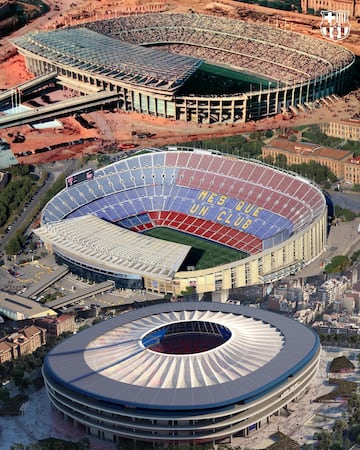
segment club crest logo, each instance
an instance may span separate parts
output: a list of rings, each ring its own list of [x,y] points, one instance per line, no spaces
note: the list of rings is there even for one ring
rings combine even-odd
[[[323,37],[330,40],[337,41],[343,40],[348,37],[350,32],[349,11],[329,11],[321,11],[322,19],[320,26],[321,33]]]

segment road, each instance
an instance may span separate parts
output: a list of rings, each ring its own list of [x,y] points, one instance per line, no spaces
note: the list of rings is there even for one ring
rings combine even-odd
[[[346,192],[330,191],[328,192],[331,197],[334,204],[342,208],[348,209],[358,214],[360,213],[360,193],[350,192],[346,191]]]
[[[337,225],[331,227],[325,250],[313,261],[297,272],[295,276],[289,277],[286,280],[304,278],[321,274],[325,265],[329,263],[334,256],[342,255],[351,257],[354,252],[360,250],[360,235],[357,231],[360,223],[360,219],[356,218],[353,222],[341,222]]]
[[[100,92],[89,94],[85,96],[81,96],[64,100],[51,104],[46,105],[33,109],[5,115],[0,117],[0,129],[8,128],[12,127],[25,125],[30,123],[39,122],[46,120],[52,120],[60,117],[69,116],[79,112],[90,111],[105,105],[116,105],[121,99],[121,95],[116,92],[103,91]]]

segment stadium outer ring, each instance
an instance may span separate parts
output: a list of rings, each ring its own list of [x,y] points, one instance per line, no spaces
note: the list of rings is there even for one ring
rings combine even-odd
[[[263,89],[231,95],[183,95],[169,91],[159,92],[155,89],[133,83],[128,83],[106,75],[110,70],[105,68],[104,72],[96,73],[80,68],[86,64],[86,59],[73,67],[68,63],[51,58],[50,54],[53,49],[49,48],[48,54],[44,53],[43,44],[39,52],[35,44],[36,37],[30,33],[24,36],[11,40],[13,44],[24,57],[27,69],[38,77],[52,71],[57,72],[63,84],[87,93],[93,90],[95,85],[99,90],[118,92],[118,99],[114,102],[117,108],[127,111],[133,111],[157,117],[207,124],[218,123],[244,123],[248,121],[274,116],[280,113],[292,113],[297,110],[298,105],[306,109],[309,104],[330,95],[344,92],[347,82],[349,70],[355,61],[355,55],[349,50],[343,50],[352,55],[351,60],[345,65],[321,76],[314,74],[307,80],[268,89]],[[284,33],[291,33],[295,39],[298,34],[284,30]],[[183,14],[184,20],[192,14]],[[218,18],[214,16],[214,24]],[[62,49],[56,49],[60,54]],[[86,111],[86,105],[81,108]],[[155,17],[162,17],[161,13]],[[157,45],[158,41],[151,44]],[[126,16],[121,19],[127,20]]]
[[[318,336],[309,328],[291,319],[263,310],[221,303],[194,302],[190,303],[165,303],[135,310],[96,325],[62,342],[47,355],[43,368],[43,374],[48,395],[53,406],[77,426],[82,425],[87,432],[100,438],[120,442],[122,438],[155,442],[213,442],[232,442],[234,436],[243,436],[269,422],[270,416],[279,414],[281,409],[301,396],[309,387],[317,371],[321,348]],[[219,347],[197,354],[192,360],[190,355],[160,355],[141,345],[144,334],[163,325],[192,320],[220,323],[223,319],[233,336]],[[184,370],[184,379],[190,382],[207,367],[205,375],[212,369],[216,372],[216,364],[207,366],[201,362],[209,357],[220,363],[224,379],[229,375],[231,380],[211,382],[204,381],[197,387],[169,388],[165,382],[155,387],[149,387],[158,369],[161,374],[169,374],[174,365],[181,363],[189,370]],[[275,336],[281,337],[282,343],[269,360],[254,370],[250,368],[254,359],[245,355],[247,346],[246,341],[247,327],[242,335],[239,326],[245,320],[250,326],[250,336],[261,336],[255,339],[252,351],[261,355],[266,355],[266,345],[271,343],[271,339],[261,337],[264,327]],[[141,358],[141,373],[151,376],[145,382],[135,376],[133,385],[122,381],[123,371],[127,368],[131,371],[131,364],[138,364]],[[238,356],[242,365],[250,367],[249,371],[244,377],[232,375],[239,363]],[[95,351],[92,363],[90,354]],[[162,356],[168,361],[165,365]],[[132,330],[129,336],[127,328]]]

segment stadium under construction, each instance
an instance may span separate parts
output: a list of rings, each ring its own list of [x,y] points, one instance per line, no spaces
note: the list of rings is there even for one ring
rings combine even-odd
[[[27,68],[37,76],[52,72],[71,81],[79,91],[89,92],[89,88],[95,92],[109,91],[118,96],[113,100],[118,108],[127,111],[135,111],[159,117],[201,123],[226,123],[245,122],[297,110],[298,106],[311,109],[318,100],[344,91],[349,71],[355,60],[353,53],[341,46],[292,32],[236,20],[197,14],[162,14],[154,13],[86,23],[81,26],[60,29],[52,31],[31,32],[11,40],[25,59]],[[246,86],[233,79],[228,73],[245,72],[256,80]],[[222,79],[203,70],[206,64],[222,68],[228,75]],[[206,86],[206,92],[202,91],[198,86]]]

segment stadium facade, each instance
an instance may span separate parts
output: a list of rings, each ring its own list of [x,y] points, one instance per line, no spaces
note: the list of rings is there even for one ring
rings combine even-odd
[[[124,439],[165,443],[192,444],[204,442],[231,444],[236,436],[245,436],[269,423],[271,416],[277,415],[293,401],[301,397],[308,389],[317,371],[321,349],[318,336],[310,329],[291,319],[263,310],[219,303],[196,302],[192,303],[168,303],[135,310],[94,326],[62,342],[47,355],[43,368],[43,374],[48,395],[52,404],[62,415],[76,426],[97,437],[119,443]]]
[[[31,33],[11,40],[25,59],[27,68],[36,75],[56,71],[64,83],[69,82],[80,90],[109,90],[118,93],[117,107],[126,111],[135,111],[159,117],[201,123],[224,123],[245,122],[295,110],[299,106],[309,108],[316,100],[344,91],[349,71],[355,59],[354,54],[341,46],[295,33],[257,24],[199,14],[167,14],[147,14],[87,23],[81,27]],[[269,81],[265,86],[231,94],[200,95],[184,90],[184,85],[200,68],[203,61],[259,76]]]
[[[194,149],[144,152],[95,171],[90,179],[70,185],[50,200],[42,212],[41,227],[34,230],[60,263],[68,265],[72,272],[95,281],[114,280],[117,288],[142,289],[154,293],[178,295],[191,286],[200,295],[216,291],[227,298],[232,289],[251,285],[268,283],[293,273],[320,255],[325,248],[327,236],[327,205],[322,191],[315,185],[300,176],[277,169],[254,160],[247,160]],[[216,264],[215,256],[213,267],[198,269],[186,266],[186,257],[190,249],[187,245],[176,244],[142,235],[143,231],[158,227],[167,227],[220,244],[245,253],[246,257],[223,265]]]

